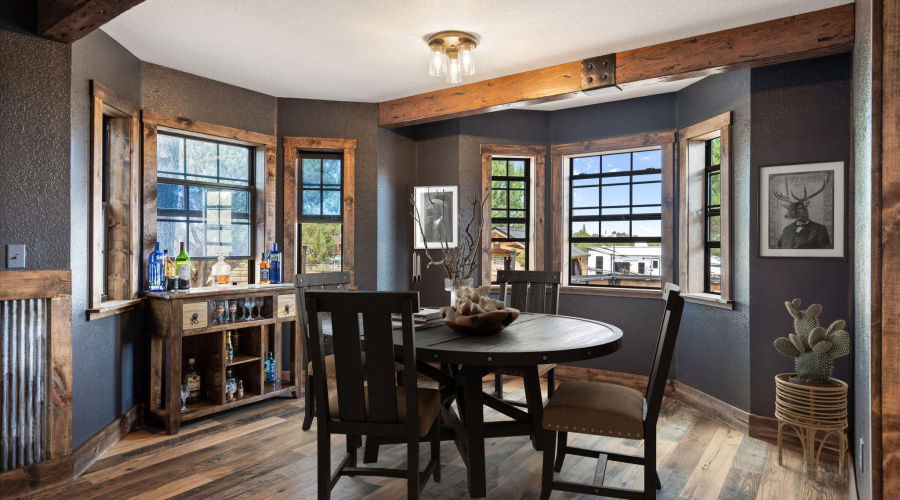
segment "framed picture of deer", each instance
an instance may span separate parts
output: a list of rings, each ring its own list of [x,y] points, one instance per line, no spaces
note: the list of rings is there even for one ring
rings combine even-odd
[[[845,171],[843,161],[811,164],[768,166],[760,167],[760,257],[822,257],[841,258],[845,256]]]

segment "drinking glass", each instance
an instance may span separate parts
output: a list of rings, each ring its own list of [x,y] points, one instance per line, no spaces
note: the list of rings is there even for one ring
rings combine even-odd
[[[244,306],[248,313],[247,321],[248,320],[252,321],[252,320],[256,319],[253,315],[253,308],[255,300],[253,298],[247,297],[244,302]]]
[[[246,301],[246,299],[238,299],[238,305],[241,309],[242,315],[239,319],[243,321],[243,320],[247,320]]]
[[[185,413],[189,411],[186,405],[186,401],[190,394],[190,388],[188,384],[182,384],[181,389],[182,407],[180,411],[183,413]]]
[[[230,313],[231,319],[232,324],[236,321],[237,301],[232,299],[229,303],[228,309]]]
[[[225,301],[214,301],[215,313],[213,325],[221,325],[224,321],[223,316],[225,309]]]
[[[261,318],[262,314],[261,309],[264,303],[264,298],[262,297],[257,297],[255,300],[255,304],[257,308],[257,316]]]

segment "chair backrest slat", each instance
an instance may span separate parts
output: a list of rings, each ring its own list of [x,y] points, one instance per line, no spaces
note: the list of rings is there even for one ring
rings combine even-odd
[[[665,309],[660,329],[652,367],[645,396],[648,408],[646,420],[646,425],[656,425],[674,352],[685,300],[680,295],[680,287],[670,283],[666,283],[664,291]]]
[[[301,335],[301,368],[304,372],[310,360],[308,340],[308,317],[304,295],[307,290],[346,290],[351,282],[351,276],[349,272],[330,272],[324,273],[296,274],[295,279],[295,290],[296,310],[300,312],[297,316],[297,327]]]
[[[366,422],[366,416],[364,394],[364,371],[361,357],[362,349],[360,340],[359,319],[356,314],[345,312],[333,312],[331,316],[335,365],[335,374],[338,397],[339,415],[340,420],[352,422]],[[316,377],[324,380],[326,377]]]
[[[560,272],[542,271],[515,271],[501,270],[496,274],[500,287],[500,300],[505,302],[507,284],[511,284],[511,294],[509,306],[525,312],[558,314]],[[547,286],[551,286],[550,305],[549,310],[547,306]]]
[[[370,405],[369,419],[373,422],[386,423],[397,422],[396,394],[395,387],[394,353],[391,314],[368,314],[363,316],[363,326],[366,339],[365,348],[367,360],[366,366],[367,380],[367,388],[369,399],[375,403]]]

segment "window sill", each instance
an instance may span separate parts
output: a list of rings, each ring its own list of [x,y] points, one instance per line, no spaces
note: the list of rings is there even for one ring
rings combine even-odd
[[[688,302],[695,303],[715,307],[732,310],[734,309],[734,302],[729,300],[723,300],[718,294],[700,293],[682,293],[681,295],[687,303]]]
[[[87,316],[87,320],[90,321],[99,319],[119,314],[138,308],[142,306],[143,299],[105,301],[101,303],[98,308],[95,308],[86,310]]]
[[[662,291],[658,289],[619,288],[583,287],[579,286],[563,286],[559,288],[561,294],[578,295],[610,296],[636,298],[662,299]]]

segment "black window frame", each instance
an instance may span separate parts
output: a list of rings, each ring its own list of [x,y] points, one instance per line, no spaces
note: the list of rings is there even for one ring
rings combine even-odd
[[[531,248],[529,236],[531,232],[531,208],[532,186],[531,171],[532,167],[531,158],[510,157],[502,156],[492,156],[491,161],[491,204],[490,208],[491,220],[491,249],[495,243],[504,243],[508,242],[523,243],[525,247],[525,263],[524,270],[530,270],[530,256]],[[524,162],[523,176],[493,176],[493,163],[498,161],[506,161],[506,173],[509,174],[509,162]],[[510,191],[520,191],[510,187],[510,182],[524,182],[524,209],[513,209],[509,207]],[[493,193],[495,189],[506,191],[507,204],[506,208],[495,209],[492,204],[493,198]],[[515,238],[511,236],[510,224],[524,224],[525,229],[523,238]],[[495,224],[505,225],[507,230],[507,237],[495,238],[493,234]],[[524,218],[510,217],[510,211],[524,211]],[[507,217],[494,217],[494,211],[506,211]],[[506,182],[506,188],[494,188],[494,182]],[[499,282],[492,280],[493,285]]]
[[[711,260],[712,249],[721,249],[721,137],[717,136],[704,141],[704,200],[703,204],[704,212],[704,293],[721,295],[720,291],[712,291]],[[718,205],[712,205],[712,194],[713,178],[716,174],[720,178],[720,197]],[[710,240],[712,226],[711,221],[713,217],[719,217],[719,240],[715,241]],[[713,164],[713,141],[719,141],[719,148],[720,154],[719,163]],[[721,290],[721,273],[720,275],[720,290]]]
[[[257,252],[262,251],[256,248],[256,226],[253,222],[256,218],[257,193],[255,184],[256,172],[256,156],[254,147],[205,137],[160,130],[157,136],[168,136],[183,139],[182,152],[186,167],[187,157],[187,140],[217,144],[216,170],[219,174],[221,157],[218,153],[219,145],[244,148],[248,150],[248,176],[247,185],[193,180],[186,177],[197,177],[220,180],[244,182],[246,180],[193,174],[157,171],[157,184],[177,185],[184,189],[185,209],[165,209],[157,207],[157,222],[186,222],[185,250],[194,261],[216,261],[218,256],[197,255],[190,246],[190,224],[198,219],[202,219],[203,215],[195,216],[198,211],[190,209],[190,187],[247,192],[248,198],[248,215],[246,223],[240,222],[235,225],[245,225],[249,227],[249,255],[226,255],[225,260],[245,260],[252,261]],[[174,258],[179,251],[171,248],[170,257]],[[184,217],[184,220],[178,220],[174,217]],[[166,220],[167,216],[173,220]],[[169,175],[182,177],[169,177]]]
[[[299,209],[297,213],[297,245],[297,264],[300,273],[305,273],[307,269],[299,269],[301,262],[300,256],[303,246],[303,224],[341,224],[340,266],[342,272],[344,267],[343,250],[344,200],[345,160],[343,153],[315,152],[305,152],[301,150],[298,156],[298,174],[297,205]],[[303,159],[315,159],[320,161],[320,181],[317,187],[305,187],[314,185],[305,185],[303,179]],[[340,180],[338,189],[324,187],[334,184],[324,184],[324,160],[340,160]],[[307,215],[303,213],[303,195],[305,191],[319,191],[320,208],[319,215]],[[324,215],[324,195],[326,191],[339,193],[339,215]]]
[[[568,245],[569,263],[573,262],[572,247],[580,243],[614,244],[656,243],[662,248],[663,185],[662,162],[662,147],[653,147],[630,150],[603,152],[567,157],[568,169],[566,192],[568,199],[567,209],[568,221]],[[607,221],[629,221],[629,233],[633,235],[633,222],[643,220],[660,221],[660,237],[574,237],[573,225],[578,222],[598,222],[598,231],[602,231],[602,222]],[[593,186],[575,186],[575,180],[597,179],[598,197],[598,207],[574,207],[574,189]],[[633,185],[658,184],[660,188],[660,204],[633,205]],[[629,205],[603,207],[603,186],[628,186]],[[660,151],[660,168],[634,170],[634,154],[648,151]],[[603,156],[614,156],[629,153],[629,171],[602,173]],[[600,173],[574,175],[575,160],[588,157],[600,157]],[[573,274],[570,266],[567,281],[570,286],[602,288],[635,288],[618,284],[597,284],[572,281]],[[602,215],[603,209],[628,208],[630,214]],[[659,213],[645,214],[633,214],[634,208],[646,208],[659,206]],[[633,182],[633,177],[637,175],[653,175],[659,173],[659,180]],[[628,183],[604,184],[603,178],[628,177]],[[597,209],[598,215],[574,215],[575,210],[592,210]],[[612,273],[622,272],[620,263],[613,260]],[[661,279],[658,287],[638,287],[653,290],[662,288]],[[610,283],[619,283],[619,278],[609,278]]]

